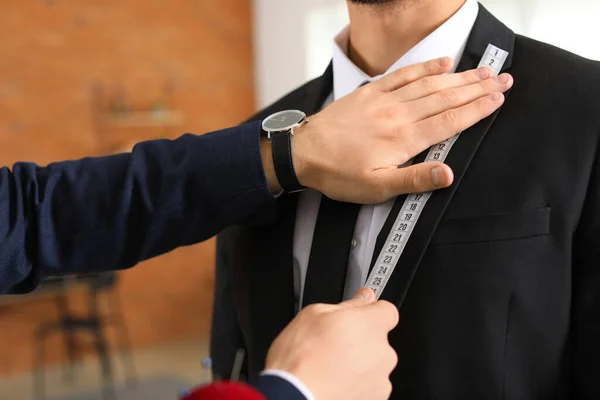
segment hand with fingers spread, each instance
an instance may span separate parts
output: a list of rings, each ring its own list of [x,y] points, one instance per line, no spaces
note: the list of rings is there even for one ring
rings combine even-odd
[[[452,59],[442,58],[400,69],[358,89],[312,116],[309,122],[298,129],[292,140],[293,162],[300,184],[317,190],[334,200],[366,204],[380,203],[398,195],[433,190],[448,187],[453,182],[453,173],[446,164],[430,162],[399,168],[424,150],[457,134],[489,116],[501,106],[504,100],[503,93],[513,85],[513,78],[506,73],[494,78],[492,70],[485,67],[460,73],[446,74],[452,67]]]
[[[267,355],[266,366],[267,370],[278,370],[291,374],[302,382],[317,400],[383,400],[389,398],[392,388],[389,378],[398,361],[398,357],[388,341],[388,334],[400,322],[397,308],[389,302],[376,300],[372,290],[364,288],[359,290],[352,299],[336,305],[317,304],[305,307],[274,341]]]

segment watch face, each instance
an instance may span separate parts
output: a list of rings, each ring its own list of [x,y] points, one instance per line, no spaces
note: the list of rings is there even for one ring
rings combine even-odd
[[[300,122],[305,118],[305,114],[303,112],[296,110],[287,110],[272,115],[263,121],[263,129],[267,131],[284,131],[293,127]]]

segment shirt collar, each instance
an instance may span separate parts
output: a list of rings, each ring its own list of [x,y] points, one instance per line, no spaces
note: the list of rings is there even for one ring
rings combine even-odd
[[[454,69],[462,56],[467,41],[478,14],[479,6],[477,0],[467,0],[463,6],[449,19],[437,29],[410,50],[398,60],[383,74],[374,77],[370,77],[356,66],[347,56],[347,52],[349,36],[349,26],[345,27],[336,37],[334,41],[333,52],[334,97],[335,101],[352,92],[365,81],[373,81],[398,69],[410,65],[446,56],[452,57],[455,61]]]

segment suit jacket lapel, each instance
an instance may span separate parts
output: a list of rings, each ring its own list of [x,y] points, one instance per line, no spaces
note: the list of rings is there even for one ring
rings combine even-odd
[[[391,301],[400,307],[404,300],[424,254],[437,227],[481,142],[499,114],[499,109],[494,114],[462,133],[447,157],[446,162],[453,170],[455,178],[452,186],[446,189],[435,191],[423,211],[419,219],[391,278],[382,294],[381,299]],[[463,56],[457,68],[459,72],[477,67],[487,47],[490,43],[510,53],[501,71],[507,71],[511,67],[514,47],[514,33],[480,5],[479,14],[467,43]],[[395,205],[378,237],[373,262],[378,255],[406,196],[401,196],[396,201]],[[422,161],[426,157],[426,151],[416,159]],[[508,96],[509,92],[504,95]]]
[[[244,250],[245,256],[242,262],[251,270],[245,275],[249,278],[250,324],[250,335],[256,335],[256,338],[250,338],[250,342],[259,347],[256,355],[263,358],[274,339],[295,316],[293,252],[293,238],[298,194],[284,194],[276,201],[276,214],[272,220],[272,224],[247,230],[248,237],[243,242],[250,245]],[[332,90],[333,80],[333,71],[331,63],[322,76],[314,80],[257,116],[261,119],[274,112],[289,109],[299,109],[310,115],[320,110],[323,103]],[[260,364],[263,360],[255,360]]]

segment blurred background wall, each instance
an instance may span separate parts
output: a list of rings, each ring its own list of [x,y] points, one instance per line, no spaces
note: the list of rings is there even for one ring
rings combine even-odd
[[[129,149],[137,141],[156,138],[174,138],[185,132],[202,133],[239,122],[253,112],[255,105],[251,2],[247,0],[198,1],[194,0],[1,0],[0,8],[0,164],[9,166],[16,161],[31,161],[44,165],[53,161],[108,154]],[[118,275],[116,290],[120,293],[126,322],[134,351],[181,341],[204,343],[208,335],[213,286],[214,242],[210,242],[177,250]],[[57,308],[54,300],[33,295],[18,303],[7,303],[0,299],[0,377],[18,377],[32,370],[34,332],[43,322],[57,320]],[[48,335],[45,362],[49,367],[66,361],[62,334]],[[70,302],[75,311],[86,311],[86,290],[74,288]],[[0,399],[9,392],[9,384],[0,380]],[[93,349],[81,352],[84,359],[97,359]],[[108,328],[109,345],[114,344],[112,328]],[[89,335],[80,334],[82,342],[90,342]],[[26,399],[25,392],[9,398]],[[200,355],[195,354],[199,370]]]

